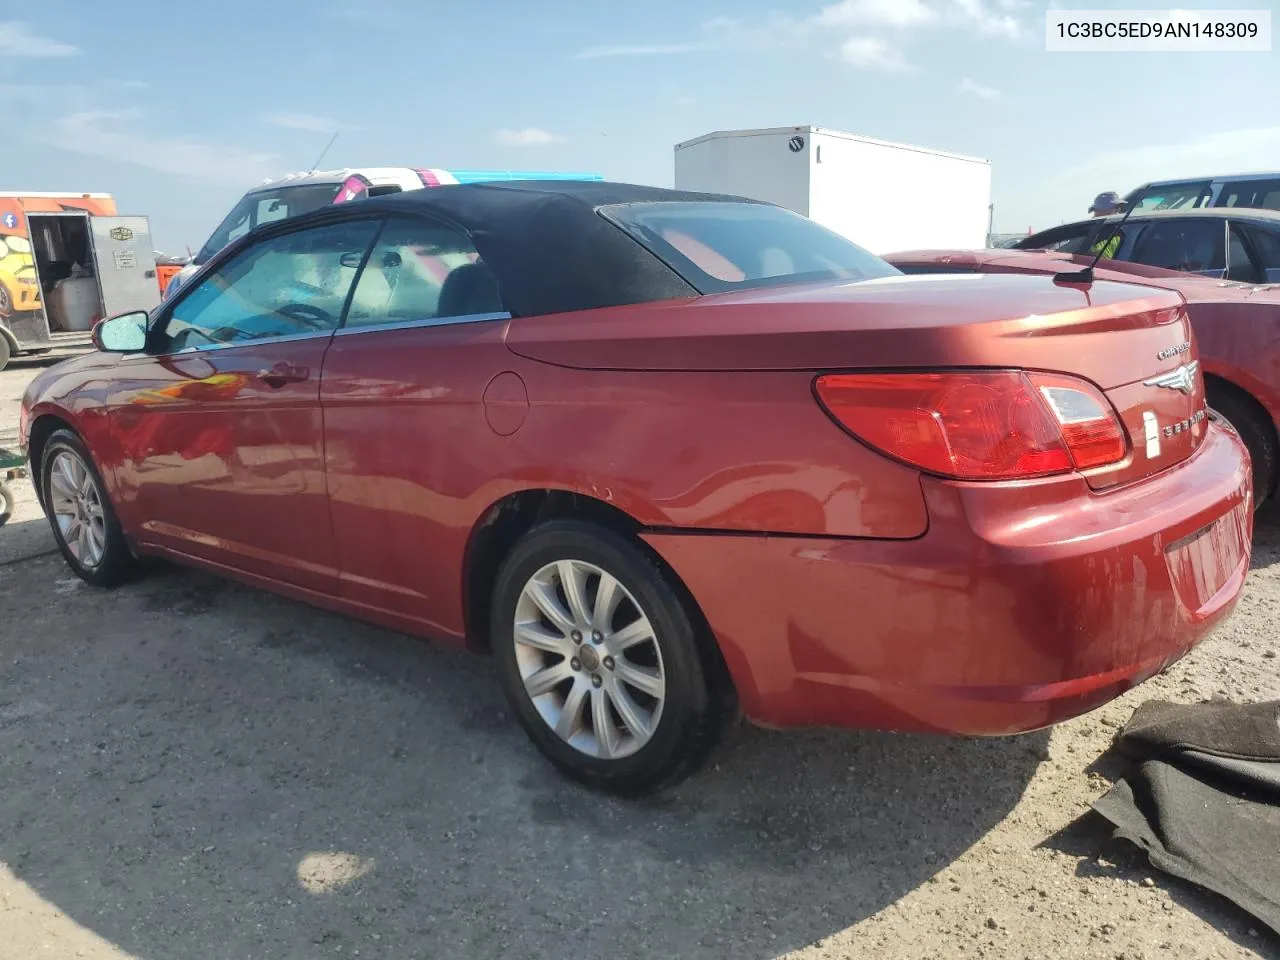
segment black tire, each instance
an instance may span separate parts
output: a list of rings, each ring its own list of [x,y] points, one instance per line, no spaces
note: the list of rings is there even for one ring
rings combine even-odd
[[[1254,488],[1254,510],[1260,509],[1274,494],[1277,468],[1277,444],[1275,427],[1262,409],[1246,395],[1211,383],[1207,387],[1208,406],[1224,417],[1240,436],[1251,456]]]
[[[6,367],[12,356],[12,349],[6,337],[0,333],[0,372]]]
[[[3,526],[13,515],[15,508],[15,502],[10,487],[5,483],[0,483],[0,526]]]
[[[576,520],[556,520],[535,527],[516,544],[498,571],[492,602],[491,641],[503,688],[514,712],[533,743],[562,772],[584,785],[621,796],[638,796],[662,790],[688,777],[707,761],[734,713],[732,695],[709,639],[698,636],[701,619],[686,592],[661,563],[629,539],[605,527]],[[629,592],[640,612],[649,618],[666,683],[661,712],[650,738],[632,754],[618,759],[604,759],[587,754],[561,738],[543,717],[525,689],[514,638],[517,608],[524,586],[542,569],[563,559],[584,562],[608,572]],[[585,710],[590,713],[590,691]]]
[[[139,564],[132,554],[120,526],[100,474],[88,450],[78,435],[68,429],[60,429],[51,435],[43,449],[39,473],[43,504],[59,549],[70,568],[82,579],[92,585],[105,588],[119,585],[131,579],[139,570]],[[68,544],[54,512],[51,476],[58,456],[65,453],[73,454],[88,472],[97,490],[98,500],[102,508],[104,547],[100,561],[91,566],[81,562]]]

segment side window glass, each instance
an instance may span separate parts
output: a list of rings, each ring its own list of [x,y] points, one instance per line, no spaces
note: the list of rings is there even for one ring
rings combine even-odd
[[[289,214],[289,207],[278,198],[268,198],[258,201],[257,223],[259,225],[287,218]]]
[[[1081,230],[1081,231],[1061,238],[1044,248],[1052,251],[1074,254],[1080,253],[1086,249],[1090,231]]]
[[[375,325],[504,312],[496,279],[467,236],[454,228],[424,220],[394,220],[387,223],[358,282],[347,317],[346,326],[354,328]]]
[[[1267,230],[1255,229],[1250,228],[1248,232],[1261,261],[1258,265],[1261,273],[1258,281],[1270,283],[1280,282],[1280,236]]]
[[[1069,227],[1055,229],[1020,239],[1013,244],[1014,249],[1030,249],[1077,253],[1083,248],[1092,228],[1092,224],[1079,224]]]
[[[1280,209],[1280,180],[1258,180],[1231,183],[1224,187],[1219,205],[1223,206],[1274,209]]]
[[[1227,261],[1227,279],[1237,281],[1250,283],[1257,282],[1261,279],[1260,272],[1250,256],[1249,249],[1239,229],[1233,225],[1230,229],[1229,246]]]
[[[1212,196],[1212,183],[1202,182],[1175,184],[1152,188],[1142,196],[1135,211],[1181,209],[1197,208],[1208,204]]]
[[[1186,272],[1222,271],[1224,266],[1224,229],[1221,222],[1194,220],[1170,220],[1153,222],[1144,233],[1132,259],[1148,265]]]
[[[1117,229],[1115,224],[1103,223],[1071,247],[1059,248],[1067,252],[1086,255],[1092,257],[1101,255],[1102,260],[1116,259],[1131,234],[1128,227]]]
[[[274,237],[252,245],[177,301],[161,333],[160,352],[166,352],[336,329],[358,268],[379,227],[376,220],[322,226]]]
[[[249,232],[253,225],[250,217],[247,213],[233,226],[232,226],[226,235],[226,244],[245,236]]]

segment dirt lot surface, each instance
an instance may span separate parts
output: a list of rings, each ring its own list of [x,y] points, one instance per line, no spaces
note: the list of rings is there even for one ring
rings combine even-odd
[[[169,569],[115,593],[88,589],[64,567],[27,485],[16,518],[0,532],[0,958],[181,959],[707,957],[1047,958],[1280,957],[1280,942],[1223,901],[1152,871],[1085,813],[1107,783],[1092,767],[1117,728],[1143,699],[1280,699],[1280,520],[1261,521],[1249,588],[1233,621],[1170,672],[1105,708],[1047,733],[984,742],[850,732],[743,733],[714,766],[659,801],[636,804],[603,799],[567,784],[538,757],[507,714],[488,663],[193,573]],[[16,429],[17,399],[36,366],[17,364],[0,375],[0,438]]]

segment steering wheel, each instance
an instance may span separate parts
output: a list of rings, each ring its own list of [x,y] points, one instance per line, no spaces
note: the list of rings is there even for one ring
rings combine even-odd
[[[310,304],[293,303],[278,308],[276,312],[308,328],[318,330],[326,330],[336,326],[335,318],[329,312]]]

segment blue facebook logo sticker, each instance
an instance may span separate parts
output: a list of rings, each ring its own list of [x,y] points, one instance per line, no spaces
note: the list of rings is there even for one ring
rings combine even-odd
[[[12,229],[16,229],[18,225],[18,216],[11,212],[6,212],[0,220],[6,228]]]

